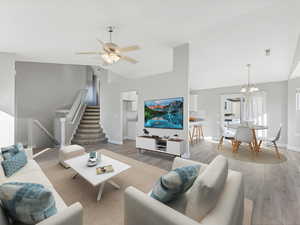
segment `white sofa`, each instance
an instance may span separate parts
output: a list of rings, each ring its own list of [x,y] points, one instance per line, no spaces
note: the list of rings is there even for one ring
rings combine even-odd
[[[152,198],[147,194],[140,191],[133,187],[128,187],[125,192],[125,210],[124,215],[125,225],[200,225],[198,224],[207,225],[242,225],[244,210],[244,195],[243,178],[241,173],[235,171],[229,170],[227,179],[223,191],[220,195],[215,208],[208,213],[199,223],[180,212],[180,206],[172,205],[172,208]],[[172,168],[174,169],[185,166],[199,164],[201,165],[200,174],[206,169],[207,165],[197,162],[180,158],[175,158]]]
[[[28,162],[25,167],[22,168],[10,177],[5,177],[3,169],[0,164],[0,184],[8,182],[28,182],[41,184],[50,190],[51,190],[55,198],[56,203],[56,207],[59,212],[55,215],[46,219],[37,225],[82,225],[83,223],[83,212],[82,207],[80,203],[76,203],[68,207],[63,200],[59,194],[58,194],[53,186],[35,160],[32,158],[36,157],[32,155],[32,150],[26,149],[26,153],[28,158]],[[0,205],[0,225],[8,225],[7,219],[3,209],[2,209]]]

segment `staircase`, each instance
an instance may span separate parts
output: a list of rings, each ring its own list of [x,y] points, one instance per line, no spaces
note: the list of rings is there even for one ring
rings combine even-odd
[[[87,106],[84,113],[82,117],[79,125],[74,136],[74,137],[71,142],[72,144],[87,145],[93,145],[101,143],[106,143],[107,139],[104,132],[100,125],[100,110],[99,106]]]

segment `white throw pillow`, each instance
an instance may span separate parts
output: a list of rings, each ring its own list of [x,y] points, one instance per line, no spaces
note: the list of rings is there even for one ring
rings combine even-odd
[[[222,193],[225,183],[227,179],[228,171],[228,162],[226,158],[222,156],[217,156],[207,167],[204,172],[200,174],[187,194],[187,204],[185,214],[189,217],[199,222],[212,210],[214,209],[216,205],[220,195]]]

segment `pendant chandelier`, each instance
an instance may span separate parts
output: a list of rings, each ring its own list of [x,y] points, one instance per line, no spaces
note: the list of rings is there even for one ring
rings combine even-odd
[[[250,72],[251,64],[247,64],[246,67],[247,65],[248,73],[248,81],[246,85],[242,86],[241,90],[240,91],[241,93],[250,94],[254,92],[260,91],[259,90],[259,88],[255,86],[256,85],[250,83]]]

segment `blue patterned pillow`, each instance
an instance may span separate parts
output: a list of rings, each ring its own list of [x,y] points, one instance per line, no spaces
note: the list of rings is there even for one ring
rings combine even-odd
[[[1,162],[5,175],[6,176],[8,177],[12,175],[27,164],[27,157],[25,152],[23,151],[19,151],[18,153],[11,157]]]
[[[30,225],[31,224],[36,224],[45,219],[57,213],[57,210],[55,204],[55,200],[50,190],[46,189],[43,185],[30,183],[11,182],[0,185],[0,199],[2,202],[3,208],[7,211],[9,216],[13,221],[22,223]]]
[[[15,146],[15,148],[19,149],[17,150],[20,151],[24,151],[24,147],[22,143],[17,143]]]
[[[193,184],[195,180],[198,176],[199,175],[200,165],[194,165],[192,166],[188,166],[176,169],[171,171],[167,174],[162,176],[154,186],[150,195],[153,198],[164,203],[170,202],[170,201],[175,199],[186,192]]]
[[[16,154],[18,153],[19,149],[14,145],[10,146],[2,148],[1,149],[1,153],[3,157],[4,160],[8,159],[12,157]]]

